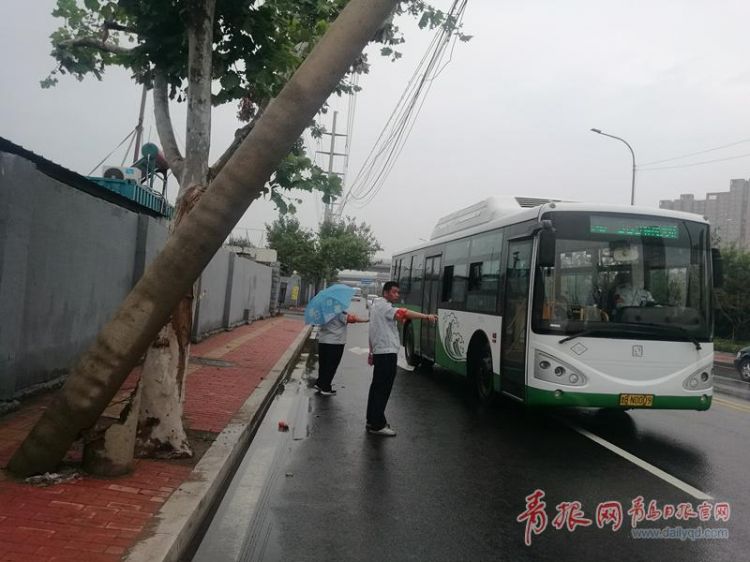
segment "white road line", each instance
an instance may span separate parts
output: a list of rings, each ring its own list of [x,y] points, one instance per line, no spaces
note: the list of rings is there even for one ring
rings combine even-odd
[[[711,496],[699,490],[645,461],[598,436],[565,420],[561,420],[575,431],[638,466],[670,484],[700,500],[709,500],[713,499]]]

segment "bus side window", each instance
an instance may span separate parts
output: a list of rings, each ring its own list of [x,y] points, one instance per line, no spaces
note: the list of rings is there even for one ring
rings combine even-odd
[[[453,289],[453,282],[454,266],[445,266],[443,273],[442,287],[441,302],[450,302]]]
[[[468,284],[468,291],[476,290],[480,290],[482,283],[482,270],[483,262],[476,262],[470,264]]]

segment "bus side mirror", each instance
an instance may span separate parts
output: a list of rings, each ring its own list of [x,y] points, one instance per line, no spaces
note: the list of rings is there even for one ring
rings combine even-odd
[[[712,262],[713,282],[713,286],[717,288],[723,286],[723,261],[720,250],[717,248],[712,248],[711,251]]]
[[[538,250],[539,254],[538,259],[539,266],[544,267],[555,267],[555,236],[554,231],[546,229],[540,231],[539,236],[539,246]]]

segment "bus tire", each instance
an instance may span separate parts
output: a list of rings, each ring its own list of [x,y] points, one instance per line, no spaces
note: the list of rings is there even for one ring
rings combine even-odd
[[[490,349],[485,340],[472,347],[469,354],[468,371],[468,377],[470,388],[470,393],[473,400],[480,405],[488,405],[492,403],[495,397],[493,382],[494,378],[492,367],[492,358]]]
[[[410,366],[417,367],[420,363],[420,357],[415,352],[415,341],[413,327],[411,323],[409,323],[405,326],[404,333],[404,346],[406,361]]]

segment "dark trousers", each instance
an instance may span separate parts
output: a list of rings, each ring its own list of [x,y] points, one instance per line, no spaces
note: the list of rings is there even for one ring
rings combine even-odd
[[[374,366],[372,383],[369,390],[367,408],[367,422],[373,430],[383,429],[387,424],[384,412],[389,399],[397,370],[397,354],[392,354],[373,354],[373,361]]]
[[[318,343],[318,376],[317,385],[321,390],[330,391],[332,381],[342,358],[345,344],[334,344]]]

